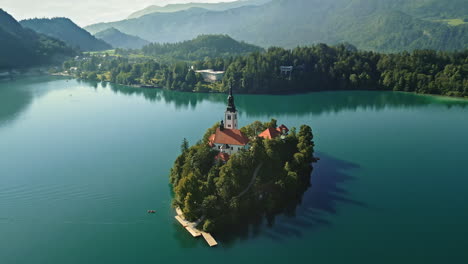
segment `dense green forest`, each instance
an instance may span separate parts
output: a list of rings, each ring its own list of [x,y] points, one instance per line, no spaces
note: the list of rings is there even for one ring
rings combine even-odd
[[[97,39],[88,32],[77,25],[74,22],[67,18],[55,18],[49,19],[43,18],[45,19],[29,19],[20,21],[20,24],[24,27],[29,28],[39,33],[61,40],[70,46],[83,51],[95,51],[111,49],[112,46],[101,40]]]
[[[334,45],[345,42],[351,43],[360,49],[387,52],[411,51],[416,49],[459,50],[468,48],[468,24],[462,21],[468,18],[468,6],[465,0],[303,0],[273,0],[260,6],[244,6],[222,11],[218,11],[196,8],[169,13],[152,13],[141,17],[114,22],[96,24],[85,28],[93,33],[113,27],[127,34],[135,35],[152,42],[171,43],[191,39],[201,34],[224,33],[236,39],[264,47],[278,46],[292,49],[298,45],[309,45],[319,43]],[[448,24],[452,19],[459,19],[462,24]]]
[[[242,129],[251,139],[250,150],[243,150],[231,156],[228,162],[215,161],[215,157],[219,152],[209,147],[208,142],[209,137],[220,124],[217,124],[207,131],[202,141],[192,147],[188,147],[188,142],[184,141],[181,147],[182,154],[177,158],[171,171],[170,181],[173,186],[175,197],[173,201],[174,206],[180,207],[187,219],[193,221],[205,217],[199,227],[209,232],[221,231],[229,226],[244,223],[253,216],[253,211],[258,215],[266,214],[271,215],[282,211],[286,207],[297,204],[303,194],[310,185],[311,163],[316,160],[313,155],[314,151],[313,135],[310,126],[303,125],[298,132],[293,128],[290,134],[283,139],[279,138],[268,140],[257,137],[252,131],[260,131],[268,127],[276,128],[276,120],[268,123],[256,122]],[[254,179],[252,186],[248,189],[249,183]],[[255,171],[258,172],[255,178]]]
[[[69,47],[63,42],[53,38],[48,37],[44,35],[35,33],[34,31],[24,28],[10,15],[1,9],[0,10],[0,70],[5,69],[19,68],[42,65],[52,63],[56,63],[62,61],[66,57],[76,54],[76,51]]]
[[[459,52],[439,52],[428,50],[420,50],[395,54],[385,54],[373,52],[361,51],[349,45],[328,46],[323,44],[306,47],[299,47],[292,50],[280,48],[271,48],[264,52],[255,52],[250,55],[224,58],[209,58],[191,63],[179,62],[168,64],[161,64],[153,60],[147,60],[143,62],[129,62],[128,58],[92,57],[87,60],[69,61],[64,64],[64,68],[79,67],[79,77],[95,80],[104,80],[127,85],[149,85],[174,90],[204,92],[224,92],[231,85],[237,93],[260,93],[267,94],[290,93],[332,90],[388,90],[463,97],[468,97],[468,50]],[[222,83],[206,83],[200,74],[195,73],[196,69],[226,70]],[[281,72],[280,66],[293,66],[292,72]]]
[[[190,61],[203,60],[208,57],[213,58],[223,57],[223,58],[241,55],[245,55],[254,52],[264,51],[263,49],[257,46],[237,41],[226,35],[201,35],[192,40],[185,41],[178,43],[166,43],[162,44],[158,43],[152,43],[144,47],[140,50],[116,50],[116,53],[121,55],[140,54],[151,57],[157,58],[161,60],[171,61],[175,60]]]

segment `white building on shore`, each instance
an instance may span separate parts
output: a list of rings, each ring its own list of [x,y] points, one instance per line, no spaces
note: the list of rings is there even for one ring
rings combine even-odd
[[[194,72],[202,74],[203,77],[206,82],[217,82],[222,80],[224,76],[225,71],[215,71],[211,69],[206,69],[208,70],[198,70]]]

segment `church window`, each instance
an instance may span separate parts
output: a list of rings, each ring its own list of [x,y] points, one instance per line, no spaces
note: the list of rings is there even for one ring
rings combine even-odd
[[[231,120],[231,115],[227,115],[227,119],[230,120]]]

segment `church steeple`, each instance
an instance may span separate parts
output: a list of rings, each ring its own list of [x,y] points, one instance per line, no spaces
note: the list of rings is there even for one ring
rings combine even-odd
[[[230,129],[237,129],[237,111],[235,106],[233,93],[232,89],[232,85],[229,90],[228,100],[228,104],[227,109],[225,113],[225,123],[224,121],[225,128]]]
[[[229,90],[228,103],[227,111],[234,112],[236,112],[236,106],[235,108],[234,98],[232,90],[232,85]]]

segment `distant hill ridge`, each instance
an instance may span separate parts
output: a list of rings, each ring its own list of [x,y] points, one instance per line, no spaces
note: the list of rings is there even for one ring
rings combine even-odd
[[[270,0],[241,0],[237,1],[231,2],[207,3],[193,3],[169,4],[164,6],[152,5],[133,13],[129,15],[128,19],[137,18],[146,15],[159,12],[162,13],[168,13],[181,11],[186,10],[192,8],[201,8],[209,10],[218,11],[222,11],[243,6],[250,5],[261,5],[265,3],[272,1]]]
[[[177,43],[166,43],[162,44],[158,43],[153,43],[141,48],[144,55],[157,57],[162,56],[182,60],[202,60],[208,57],[213,58],[235,56],[248,54],[254,52],[259,52],[264,50],[257,46],[243,42],[240,42],[235,40],[229,36],[225,35],[200,35],[194,39]]]
[[[95,37],[104,41],[110,44],[115,48],[132,49],[139,49],[146,45],[150,43],[150,42],[135,36],[130,35],[123,33],[113,27],[97,33]]]
[[[113,47],[105,42],[94,37],[88,32],[77,25],[74,22],[67,18],[58,17],[53,19],[41,18],[29,19],[20,21],[21,25],[31,29],[39,33],[47,35],[61,40],[73,47],[75,47],[83,51],[97,51],[110,49]]]
[[[0,70],[19,68],[42,65],[60,61],[64,57],[71,56],[76,53],[73,49],[69,47],[63,42],[35,32],[29,29],[23,27],[9,14],[0,8]]]
[[[153,13],[137,18],[108,23],[102,23],[85,27],[91,32],[96,32],[113,27],[127,34],[135,35],[153,42],[178,42],[191,39],[201,34],[227,34],[238,40],[243,40],[253,44],[265,47],[273,46],[292,47],[317,43],[333,44],[347,42],[361,49],[389,52],[419,49],[456,50],[468,48],[468,24],[451,26],[438,20],[456,18],[463,19],[468,18],[468,6],[464,0],[328,0],[273,0],[260,6],[243,6],[222,11],[218,11],[196,8],[170,13]]]

